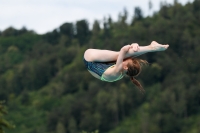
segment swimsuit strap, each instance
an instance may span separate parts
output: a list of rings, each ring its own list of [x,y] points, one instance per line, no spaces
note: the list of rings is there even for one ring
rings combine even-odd
[[[114,82],[123,78],[124,76],[121,72],[121,75],[116,79],[112,81],[106,80],[103,76],[102,74],[101,79],[103,81],[111,82]]]

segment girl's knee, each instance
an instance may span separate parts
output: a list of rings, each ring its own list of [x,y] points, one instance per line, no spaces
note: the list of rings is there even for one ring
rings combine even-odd
[[[92,49],[87,49],[84,54],[85,55],[83,56],[92,54],[93,49],[92,51]]]
[[[94,51],[93,49],[87,49],[84,54],[84,56],[85,60],[90,61],[92,57],[92,55]]]

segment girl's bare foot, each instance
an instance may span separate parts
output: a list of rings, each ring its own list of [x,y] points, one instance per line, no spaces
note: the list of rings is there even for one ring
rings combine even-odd
[[[152,51],[162,51],[166,50],[169,46],[167,43],[167,45],[163,45],[156,42],[157,41],[152,41],[150,45],[149,46],[151,47]]]

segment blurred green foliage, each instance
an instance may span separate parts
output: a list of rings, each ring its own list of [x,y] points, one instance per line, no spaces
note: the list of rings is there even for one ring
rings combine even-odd
[[[6,111],[4,104],[3,106],[4,102],[5,101],[0,101],[0,133],[5,133],[4,130],[4,128],[12,129],[16,127],[13,125],[4,118],[4,116],[8,114],[7,109]]]
[[[196,0],[192,3],[189,3],[184,6],[175,1],[173,6],[162,2],[160,11],[150,17],[143,17],[142,11],[139,7],[135,8],[131,23],[128,23],[128,12],[125,10],[120,14],[118,19],[115,23],[111,17],[104,18],[102,27],[99,21],[95,21],[91,30],[86,20],[81,20],[74,23],[65,23],[51,32],[41,35],[23,28],[21,30],[17,30],[11,27],[5,30],[0,32],[0,100],[7,100],[6,105],[9,111],[6,119],[12,120],[16,128],[8,131],[10,133],[77,133],[81,132],[108,133],[196,133],[200,132],[200,81],[200,70],[199,66],[200,62],[199,55],[200,57],[200,1]],[[168,50],[164,52],[150,53],[143,55],[140,58],[148,60],[150,65],[144,68],[142,73],[136,78],[141,81],[146,91],[146,94],[141,94],[131,82],[126,77],[120,81],[112,83],[103,82],[94,78],[89,74],[84,65],[82,60],[84,51],[88,48],[96,48],[103,49],[118,50],[124,45],[136,42],[142,45],[148,45],[153,39],[163,44],[167,43],[171,45]]]

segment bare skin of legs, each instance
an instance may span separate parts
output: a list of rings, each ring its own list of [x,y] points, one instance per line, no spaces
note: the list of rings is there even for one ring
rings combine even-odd
[[[118,57],[119,53],[119,51],[104,50],[94,49],[90,49],[86,50],[86,51],[84,55],[84,57],[87,61],[96,62],[103,62],[116,61]],[[139,50],[136,52],[131,49],[126,53],[125,58],[125,59],[130,57],[134,57],[150,52],[164,51],[165,50],[170,46],[168,45],[164,45],[160,44],[155,41],[152,41],[150,45],[146,46],[139,46]]]

